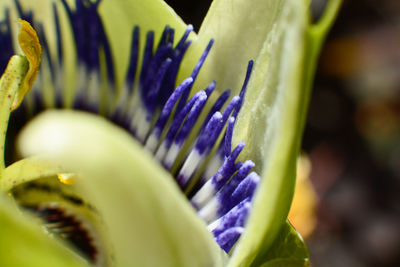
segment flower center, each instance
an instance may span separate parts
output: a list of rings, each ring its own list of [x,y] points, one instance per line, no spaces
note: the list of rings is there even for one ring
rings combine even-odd
[[[222,249],[229,252],[244,230],[245,223],[251,208],[251,201],[260,178],[256,173],[251,171],[254,166],[253,162],[249,160],[242,162],[237,159],[245,144],[240,142],[236,147],[232,147],[232,136],[235,119],[241,107],[253,63],[249,62],[247,72],[240,95],[231,97],[229,89],[215,97],[216,82],[212,81],[208,87],[195,93],[191,93],[192,87],[213,44],[213,39],[208,44],[189,77],[175,87],[179,67],[191,42],[188,38],[193,27],[189,26],[178,42],[174,46],[174,30],[166,25],[157,45],[154,45],[154,32],[147,32],[145,45],[142,52],[139,46],[139,27],[133,28],[129,65],[122,88],[116,88],[113,58],[107,35],[97,9],[101,1],[77,0],[74,9],[62,0],[62,5],[54,6],[54,24],[56,31],[56,56],[52,56],[42,24],[35,20],[33,12],[24,10],[17,0],[15,4],[20,17],[30,22],[37,30],[44,50],[40,76],[26,100],[11,118],[10,131],[16,129],[40,111],[50,108],[68,108],[68,89],[66,85],[64,49],[62,41],[59,14],[61,7],[66,12],[73,32],[76,51],[77,77],[73,87],[72,108],[102,115],[126,130],[148,150],[152,153],[164,168],[170,172],[199,215],[207,224],[209,229]],[[62,206],[55,207],[34,201],[36,205],[24,204],[45,220],[50,232],[57,234],[67,225],[68,234],[64,236],[91,259],[96,252],[87,233],[72,215],[68,215]],[[5,19],[0,25],[0,45],[5,48],[0,55],[0,69],[13,53],[8,10]],[[56,198],[60,202],[72,202],[64,198]],[[54,219],[60,227],[52,227]],[[24,192],[33,189],[25,186]],[[82,233],[82,239],[76,237]]]

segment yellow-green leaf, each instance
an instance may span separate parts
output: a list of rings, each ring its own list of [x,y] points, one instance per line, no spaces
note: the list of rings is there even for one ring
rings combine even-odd
[[[273,244],[266,254],[259,257],[260,261],[258,262],[254,262],[251,266],[274,267],[298,267],[309,266],[309,254],[308,249],[302,238],[298,232],[291,226],[289,222],[285,222],[287,223],[283,226]]]

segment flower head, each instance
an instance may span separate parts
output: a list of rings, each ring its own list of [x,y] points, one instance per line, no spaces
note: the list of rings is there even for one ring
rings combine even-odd
[[[280,255],[280,242],[297,236],[287,226],[283,227],[290,203],[294,184],[296,158],[303,125],[311,78],[319,45],[334,16],[340,1],[332,1],[326,17],[316,26],[308,26],[308,9],[303,1],[257,1],[253,5],[243,1],[218,0],[214,2],[198,35],[194,34],[191,26],[185,26],[162,1],[99,1],[80,0],[42,1],[40,6],[16,0],[6,6],[0,41],[5,48],[0,58],[0,67],[4,68],[13,51],[12,15],[30,22],[37,29],[43,52],[39,78],[23,102],[26,86],[13,85],[12,98],[23,105],[12,115],[10,126],[30,120],[45,109],[74,109],[79,111],[48,111],[34,119],[22,132],[18,143],[21,153],[27,157],[2,170],[2,189],[12,193],[17,202],[40,218],[51,233],[66,240],[91,263],[144,266],[207,266],[260,264]],[[26,67],[8,65],[5,75],[17,70],[26,78]],[[280,237],[273,250],[269,250],[280,230]],[[4,120],[8,117],[7,106],[2,106]],[[246,10],[252,10],[252,16],[247,16]],[[259,22],[268,13],[266,22]],[[157,253],[155,257],[148,256],[153,251]],[[30,69],[37,69],[30,61]],[[249,24],[255,25],[248,31]]]

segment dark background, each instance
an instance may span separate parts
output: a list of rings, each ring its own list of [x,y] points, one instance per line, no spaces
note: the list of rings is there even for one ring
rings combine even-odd
[[[343,8],[329,36],[321,56],[318,69],[303,142],[303,149],[311,160],[312,168],[310,178],[317,196],[317,207],[316,214],[318,222],[313,234],[306,239],[311,251],[311,261],[314,266],[324,267],[333,266],[384,266],[400,266],[400,0],[344,0]],[[193,1],[166,0],[186,22],[192,24],[197,31],[210,4],[211,0]],[[313,10],[316,17],[323,9],[324,1],[313,0]]]

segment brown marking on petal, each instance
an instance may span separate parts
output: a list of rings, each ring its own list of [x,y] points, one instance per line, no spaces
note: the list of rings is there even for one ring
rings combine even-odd
[[[44,221],[44,225],[49,232],[72,244],[75,248],[94,263],[95,263],[98,257],[98,250],[94,243],[93,237],[89,234],[89,230],[85,227],[81,221],[73,215],[67,214],[61,207],[41,206],[32,206],[27,208],[32,211],[37,215]]]

